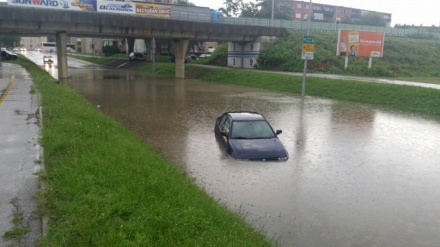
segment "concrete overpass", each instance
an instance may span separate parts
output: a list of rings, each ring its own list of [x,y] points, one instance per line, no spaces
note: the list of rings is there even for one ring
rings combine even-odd
[[[137,16],[131,16],[107,13],[55,10],[54,9],[0,6],[0,33],[21,36],[39,36],[56,35],[59,79],[67,78],[67,53],[63,46],[67,41],[67,36],[86,37],[128,38],[130,44],[136,38],[167,38],[172,39],[175,47],[176,65],[176,77],[184,78],[184,58],[187,48],[189,39],[216,41],[245,42],[252,42],[262,36],[281,36],[284,32],[284,28],[279,28],[252,26],[212,23],[196,22]]]

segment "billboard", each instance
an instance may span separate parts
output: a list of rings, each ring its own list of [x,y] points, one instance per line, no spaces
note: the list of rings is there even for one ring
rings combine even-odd
[[[337,49],[336,55],[341,56],[349,56],[372,57],[383,57],[384,36],[383,32],[366,31],[346,30],[339,30]]]
[[[126,2],[106,1],[98,1],[98,12],[110,13],[125,14],[135,14],[136,4],[132,2]]]
[[[152,4],[148,4],[136,3],[136,14],[139,15],[151,17],[171,18],[171,7],[169,6],[156,5]]]
[[[73,10],[82,11],[97,12],[97,0],[62,0],[58,1],[52,0],[8,0],[8,5],[15,6],[28,7],[41,8],[52,9]]]

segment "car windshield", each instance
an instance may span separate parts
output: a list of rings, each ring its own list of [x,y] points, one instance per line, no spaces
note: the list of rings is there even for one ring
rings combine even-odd
[[[237,121],[233,122],[231,136],[232,139],[255,139],[272,138],[276,137],[273,131],[269,125],[267,121],[263,120],[254,121],[256,120],[252,121]]]

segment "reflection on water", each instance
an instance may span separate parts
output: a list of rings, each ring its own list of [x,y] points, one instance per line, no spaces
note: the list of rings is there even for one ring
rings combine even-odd
[[[183,169],[214,197],[245,218],[282,246],[437,246],[440,241],[440,193],[439,189],[440,125],[437,121],[379,111],[364,105],[308,97],[304,100],[284,94],[270,93],[248,88],[207,83],[194,80],[156,80],[124,71],[84,70],[72,72],[70,85],[111,116],[156,148],[160,153]],[[284,129],[279,137],[289,151],[290,157],[287,162],[254,162],[238,161],[231,158],[219,147],[213,133],[215,119],[222,113],[231,110],[255,110],[266,116],[275,129]]]

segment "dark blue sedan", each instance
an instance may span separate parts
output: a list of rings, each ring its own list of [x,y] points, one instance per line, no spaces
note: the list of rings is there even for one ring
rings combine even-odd
[[[261,115],[255,112],[227,112],[218,117],[216,122],[214,132],[222,141],[225,145],[227,153],[236,159],[251,160],[288,160],[288,155],[287,151],[277,136],[283,132],[280,130],[274,131],[265,118]]]

